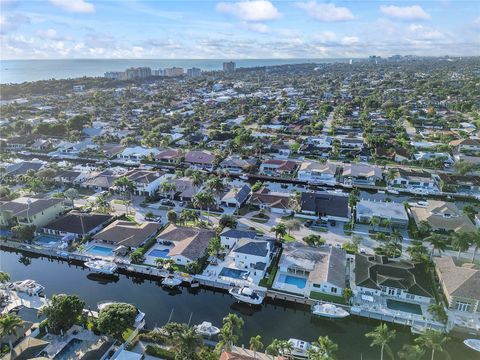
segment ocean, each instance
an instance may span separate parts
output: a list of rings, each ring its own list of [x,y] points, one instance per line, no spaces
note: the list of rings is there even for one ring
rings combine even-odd
[[[94,77],[103,76],[106,71],[123,71],[130,67],[136,67],[145,66],[155,69],[161,69],[175,66],[185,68],[197,67],[203,70],[220,70],[224,61],[231,61],[222,59],[186,59],[182,60],[152,59],[67,59],[63,60],[0,60],[0,84],[15,83],[19,83],[31,81],[54,79],[63,79],[83,77]],[[303,58],[301,59],[255,59],[233,60],[236,64],[237,68],[242,67],[252,67],[291,64],[308,63],[317,63],[348,62],[349,59],[311,59]]]

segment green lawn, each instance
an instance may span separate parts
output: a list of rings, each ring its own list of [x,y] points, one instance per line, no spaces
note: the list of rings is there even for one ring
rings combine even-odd
[[[346,304],[344,298],[342,297],[313,291],[311,291],[310,296],[310,298],[315,300],[319,300],[336,303],[345,305]]]
[[[289,234],[286,234],[283,238],[286,244],[287,243],[288,243],[296,241],[296,238]]]

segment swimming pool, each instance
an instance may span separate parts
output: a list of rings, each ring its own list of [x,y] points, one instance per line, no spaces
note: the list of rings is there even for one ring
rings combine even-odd
[[[66,345],[55,355],[54,360],[68,360],[76,358],[76,354],[75,353],[80,347],[83,341],[79,339],[75,338],[72,338]]]
[[[148,253],[148,257],[149,256],[160,258],[169,258],[168,254],[170,250],[168,249],[153,249]]]
[[[39,235],[38,237],[34,239],[34,242],[39,245],[46,246],[54,246],[58,244],[61,240],[61,238],[59,237],[54,236],[50,235]]]
[[[280,274],[278,279],[278,283],[279,282],[295,286],[300,289],[305,289],[307,279],[294,276],[284,274]]]
[[[111,256],[113,252],[114,251],[110,248],[102,246],[96,245],[93,246],[87,250],[87,252],[95,255],[106,256]]]
[[[247,271],[235,269],[225,267],[220,271],[219,276],[223,276],[232,278],[237,279],[247,279],[249,274],[249,272]]]
[[[409,303],[395,300],[391,299],[387,299],[386,302],[388,308],[394,310],[403,311],[401,312],[406,312],[418,315],[422,315],[422,311],[420,306],[417,304]]]

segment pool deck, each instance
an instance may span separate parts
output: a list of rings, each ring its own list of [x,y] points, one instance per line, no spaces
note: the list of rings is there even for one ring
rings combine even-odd
[[[144,263],[148,265],[151,265],[156,266],[156,259],[158,259],[159,258],[155,256],[151,256],[148,254],[154,250],[166,250],[166,249],[170,250],[173,246],[169,246],[161,244],[156,243],[147,251],[145,255],[145,259]]]

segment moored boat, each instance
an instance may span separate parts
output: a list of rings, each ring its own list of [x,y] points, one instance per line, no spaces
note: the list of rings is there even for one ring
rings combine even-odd
[[[311,348],[315,348],[312,344],[306,341],[298,339],[291,338],[287,341],[292,345],[292,349],[290,353],[291,356],[296,357],[306,358],[307,356],[308,350]]]
[[[101,274],[105,274],[110,275],[116,272],[116,271],[118,267],[115,263],[103,260],[91,260],[93,261],[89,261],[85,262],[85,266],[89,268],[92,271]]]
[[[468,347],[473,350],[480,352],[480,339],[465,339],[463,343]]]
[[[173,288],[178,286],[181,285],[182,281],[183,280],[179,279],[173,275],[169,275],[162,281],[162,285],[168,287]]]
[[[41,293],[45,290],[45,287],[33,280],[29,279],[26,280],[18,281],[13,282],[10,286],[10,288],[20,292],[26,293],[30,295],[37,295]]]
[[[247,286],[243,287],[230,289],[229,292],[234,298],[242,302],[249,303],[249,304],[258,305],[262,303],[265,297]]]
[[[325,317],[330,318],[344,318],[350,315],[347,311],[340,307],[336,306],[332,304],[324,303],[326,304],[318,303],[312,306],[312,313],[313,315]]]
[[[214,336],[220,333],[220,329],[217,327],[213,326],[210,322],[205,321],[200,324],[194,326],[194,330],[199,334],[203,336],[209,337]]]

